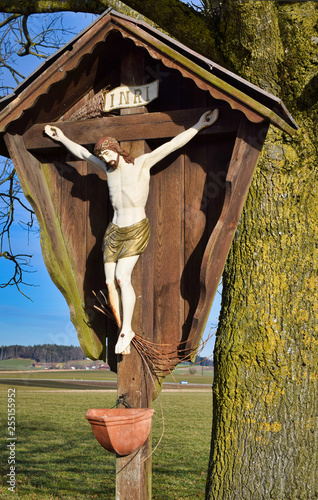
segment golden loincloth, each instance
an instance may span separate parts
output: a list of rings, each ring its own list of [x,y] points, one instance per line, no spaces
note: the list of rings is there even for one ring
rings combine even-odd
[[[104,263],[111,262],[116,262],[120,259],[127,257],[134,256],[142,254],[148,245],[150,234],[150,227],[149,220],[146,218],[139,222],[130,226],[125,227],[121,227],[111,222],[108,226],[104,236],[103,245],[103,249]]]

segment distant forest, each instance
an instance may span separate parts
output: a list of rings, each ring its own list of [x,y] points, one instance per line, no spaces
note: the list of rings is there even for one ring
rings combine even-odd
[[[71,346],[44,344],[45,345],[23,346],[19,345],[3,346],[0,347],[0,360],[4,360],[14,358],[26,358],[35,360],[37,362],[54,363],[65,362],[73,360],[81,360],[86,358],[81,348],[76,346]]]
[[[200,356],[197,356],[195,360],[195,364],[197,365],[204,366],[214,366],[213,358],[212,360],[211,357],[208,358]]]
[[[3,346],[0,347],[0,361],[15,358],[23,358],[32,359],[37,362],[50,363],[63,363],[69,361],[87,359],[80,347],[76,346],[71,346],[44,344],[45,345],[23,346],[19,345]],[[194,364],[206,366],[213,366],[213,360],[199,356],[197,356]]]

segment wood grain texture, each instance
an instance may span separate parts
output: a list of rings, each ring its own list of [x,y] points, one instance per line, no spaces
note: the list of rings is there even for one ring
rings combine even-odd
[[[146,500],[151,498],[151,480],[152,462],[151,458],[143,462],[151,453],[151,435],[137,453],[124,457],[116,457],[116,498],[140,500]],[[131,346],[131,353],[127,356],[118,356],[118,380],[117,389],[118,397],[124,397],[129,405],[135,408],[147,408],[152,406],[153,385],[146,365],[134,346]],[[135,332],[145,335],[149,340],[153,340],[152,311],[148,306],[148,301],[143,289],[147,275],[148,270],[145,266],[144,255],[141,255],[133,272],[132,281],[136,296],[136,301],[132,325]],[[121,84],[132,85],[143,82],[144,74],[144,55],[143,51],[136,53],[132,46],[121,57]],[[135,158],[147,152],[148,148],[145,140],[137,140],[133,142],[127,140],[120,143],[121,147]],[[132,116],[138,116],[147,112],[146,108],[121,109],[121,117],[126,119]],[[148,330],[143,334],[146,324]]]
[[[70,122],[65,121],[51,124],[59,127],[70,139],[78,142],[87,147],[95,144],[100,137],[107,135],[115,138],[119,141],[129,141],[138,140],[141,136],[144,140],[174,137],[174,136],[195,124],[202,114],[209,109],[217,107],[220,111],[220,118],[213,127],[202,130],[199,135],[210,136],[233,135],[236,131],[239,123],[240,113],[233,113],[233,117],[230,121],[226,118],[228,107],[213,103],[213,106],[207,106],[184,110],[178,110],[163,112],[129,114],[113,117],[96,118],[88,121]],[[44,135],[43,131],[46,123],[41,123],[33,126],[24,133],[24,138],[27,149],[31,151],[51,151],[60,149],[60,145]]]
[[[212,303],[215,294],[220,280],[225,262],[243,207],[259,154],[266,136],[268,125],[263,124],[256,127],[242,117],[225,181],[225,195],[221,213],[209,237],[202,260],[200,278],[200,297],[198,306],[194,316],[190,336],[191,341],[189,347],[199,343],[201,337],[200,333],[204,329]]]

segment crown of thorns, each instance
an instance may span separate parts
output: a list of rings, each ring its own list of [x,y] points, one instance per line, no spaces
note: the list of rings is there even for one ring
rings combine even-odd
[[[96,156],[100,156],[104,150],[109,150],[114,151],[123,157],[127,163],[134,163],[134,158],[128,153],[121,148],[119,144],[114,138],[106,136],[98,140],[94,148],[94,153]]]
[[[118,142],[113,138],[111,137],[102,137],[95,145],[94,150],[94,154],[97,155],[101,154],[101,152],[107,149],[117,151],[118,148],[121,149]]]

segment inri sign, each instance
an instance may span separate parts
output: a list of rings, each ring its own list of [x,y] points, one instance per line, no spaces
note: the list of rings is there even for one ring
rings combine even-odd
[[[153,100],[158,97],[159,89],[159,80],[155,80],[154,82],[147,84],[139,86],[121,86],[114,89],[105,93],[104,111],[107,112],[117,109],[122,108],[127,108],[132,107],[143,106],[147,104]]]

